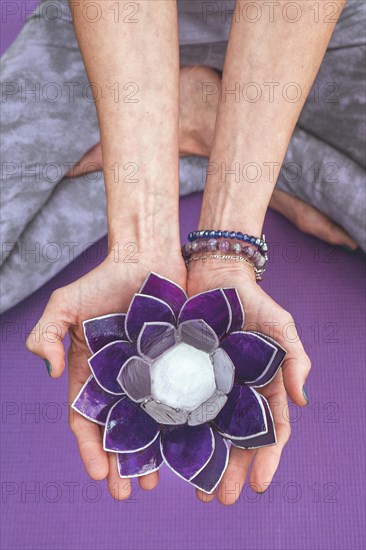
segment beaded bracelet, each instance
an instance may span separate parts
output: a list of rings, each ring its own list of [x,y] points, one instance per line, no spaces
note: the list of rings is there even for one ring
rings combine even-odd
[[[219,259],[230,259],[244,261],[250,265],[254,270],[258,281],[263,280],[262,274],[265,272],[265,265],[268,258],[266,253],[268,249],[264,234],[261,239],[240,232],[215,230],[199,230],[188,233],[188,242],[182,248],[182,254],[188,267],[189,261],[212,258]],[[190,257],[200,252],[205,252],[212,253],[208,256]],[[220,251],[222,255],[212,254],[217,251]],[[235,256],[230,256],[231,252]]]
[[[222,238],[228,238],[232,240],[235,239],[239,241],[243,241],[249,244],[255,245],[260,252],[265,252],[268,250],[268,246],[265,240],[264,234],[261,239],[246,234],[241,232],[237,232],[224,230],[199,230],[188,233],[188,241],[191,242],[195,241],[197,239],[206,239],[211,238],[215,239]]]
[[[207,240],[203,239],[197,239],[192,242],[187,242],[182,248],[182,254],[185,259],[188,259],[193,254],[201,252],[214,252],[219,251],[224,254],[232,253],[238,256],[242,256],[250,260],[257,269],[264,270],[267,258],[267,254],[262,254],[251,245],[237,242],[231,242],[225,239],[218,240],[211,238]]]

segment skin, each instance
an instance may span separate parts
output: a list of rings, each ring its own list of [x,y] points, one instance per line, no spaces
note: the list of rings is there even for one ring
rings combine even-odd
[[[242,450],[231,446],[229,466],[220,484],[217,495],[218,500],[225,505],[233,504],[237,500],[248,473],[251,461],[255,457],[250,476],[251,487],[257,492],[264,492],[268,487],[277,469],[282,451],[289,438],[291,430],[286,414],[287,393],[296,405],[303,406],[307,404],[302,389],[311,367],[310,359],[305,352],[297,333],[294,319],[262,290],[255,281],[253,270],[242,263],[238,263],[217,262],[208,260],[204,262],[192,262],[188,273],[187,286],[188,294],[193,295],[208,289],[231,285],[237,287],[245,312],[245,329],[257,330],[270,335],[286,349],[287,354],[281,370],[273,381],[260,392],[268,399],[276,425],[277,442],[275,446],[266,447],[256,451]],[[210,502],[216,495],[207,496],[202,491],[196,491],[198,498],[204,502]]]
[[[188,66],[180,69],[180,98],[179,121],[179,156],[195,155],[209,158],[211,151],[220,93],[221,78],[218,72],[206,66]],[[285,217],[302,232],[316,237],[332,245],[342,245],[354,250],[359,246],[342,227],[311,205],[283,191],[274,189],[268,206]],[[82,157],[66,176],[72,178],[95,171],[104,169],[100,142]],[[207,82],[216,92],[205,97],[202,92],[207,88]]]
[[[272,23],[265,16],[254,24],[241,15],[249,2],[237,1],[229,39],[222,80],[222,90],[233,90],[237,81],[260,83],[279,82],[281,86],[294,81],[303,91],[302,100],[295,103],[285,100],[282,94],[275,94],[273,102],[265,94],[262,102],[232,101],[232,96],[223,96],[219,103],[210,161],[213,166],[224,166],[230,170],[239,160],[241,166],[255,162],[260,169],[257,182],[242,178],[237,181],[232,176],[225,185],[220,169],[208,174],[198,228],[241,228],[248,234],[261,235],[265,214],[294,128],[306,98],[305,90],[310,90],[334,29],[335,23],[315,22],[307,1],[297,2],[303,13],[297,24],[290,24],[282,17],[275,17]],[[272,335],[289,351],[282,367],[283,382],[278,376],[274,387],[266,390],[281,403],[286,403],[285,390],[296,405],[304,406],[308,403],[303,393],[303,387],[312,365],[299,339],[294,343],[284,336],[286,323],[293,323],[292,317],[278,305],[256,285],[253,274],[246,265],[227,266],[222,262],[194,262],[188,274],[188,294],[195,294],[201,288],[223,287],[230,281],[238,289],[246,314],[246,324],[254,324],[268,334],[268,321],[279,322]],[[272,407],[279,441],[276,446],[261,449],[255,453],[250,479],[263,493],[278,467],[281,452],[290,432],[288,421],[286,428],[276,409]],[[229,466],[218,488],[218,499],[223,504],[231,504],[236,501],[246,478],[253,452],[232,448]],[[269,178],[264,168],[269,161],[273,167],[273,178]],[[233,485],[238,489],[233,495],[226,490]],[[346,2],[339,2],[339,15]],[[199,498],[206,498],[199,492]]]
[[[65,352],[62,340],[69,329],[71,339],[69,358],[69,400],[73,400],[88,376],[87,351],[81,324],[84,319],[108,313],[127,310],[128,302],[152,269],[186,287],[189,295],[220,286],[236,286],[246,311],[246,325],[274,336],[288,351],[282,371],[263,392],[269,400],[275,420],[278,441],[276,445],[253,452],[232,448],[228,467],[218,489],[217,498],[223,504],[232,504],[237,500],[251,464],[250,483],[256,491],[263,492],[271,481],[278,466],[282,450],[289,437],[290,427],[283,414],[287,394],[299,406],[306,406],[303,387],[311,365],[296,332],[291,315],[274,302],[256,283],[253,271],[245,263],[193,262],[187,273],[180,254],[178,227],[179,76],[177,19],[175,2],[141,2],[138,25],[126,25],[122,19],[116,23],[108,10],[115,2],[102,2],[103,17],[95,24],[84,20],[81,1],[74,11],[74,24],[89,79],[99,85],[103,96],[96,99],[106,186],[109,247],[108,257],[101,265],[77,281],[54,292],[41,318],[27,340],[27,349],[52,363],[51,376],[57,378],[65,369]],[[259,235],[278,172],[306,94],[302,101],[295,103],[286,101],[280,96],[273,102],[244,103],[227,100],[219,102],[210,158],[211,166],[231,166],[236,162],[274,163],[274,181],[263,172],[258,182],[228,180],[224,186],[219,170],[208,175],[199,224],[200,228],[229,228]],[[279,17],[273,22],[264,19],[254,25],[241,16],[232,27],[223,75],[223,86],[231,90],[237,81],[256,82],[298,82],[302,90],[310,90],[335,24],[314,23],[306,2],[299,2],[304,16],[295,24],[290,24]],[[81,456],[87,470],[93,479],[107,478],[111,493],[117,499],[127,498],[131,491],[130,481],[118,478],[115,459],[103,451],[99,428],[76,413],[69,416],[71,428],[77,439]],[[142,100],[134,104],[114,101],[109,88],[116,82],[137,82]],[[122,175],[116,182],[111,167],[117,161],[123,168],[129,161],[138,165],[138,183],[130,185]],[[159,474],[155,472],[139,479],[140,488],[148,490],[156,486]],[[133,242],[138,262],[132,262],[124,247]],[[208,502],[215,498],[197,491],[198,499]],[[236,15],[240,14],[247,2],[237,1]],[[277,323],[273,332],[268,329],[271,322]],[[289,338],[287,330],[290,325],[292,330]],[[122,9],[126,2],[119,2]]]
[[[62,339],[69,328],[71,339],[68,362],[69,370],[69,398],[71,403],[88,376],[87,353],[81,324],[84,319],[116,311],[126,311],[131,298],[151,270],[170,278],[182,286],[186,286],[186,271],[180,252],[178,215],[179,171],[178,125],[179,121],[179,62],[177,12],[175,2],[156,1],[142,2],[137,23],[126,23],[126,14],[130,14],[129,2],[119,1],[120,16],[116,22],[114,1],[105,0],[100,3],[101,18],[93,24],[83,16],[84,1],[71,5],[75,29],[89,80],[94,83],[95,99],[100,130],[107,201],[107,212],[109,256],[99,267],[71,285],[55,291],[35,329],[41,331],[51,319],[54,324],[54,342],[49,342],[52,338],[52,329],[38,341],[33,330],[27,343],[29,349],[51,363],[51,377],[59,377],[65,366],[65,354]],[[70,426],[77,439],[81,456],[88,472],[94,480],[107,477],[114,498],[125,499],[131,492],[130,481],[118,478],[115,456],[103,452],[99,428],[77,414],[70,414]],[[140,486],[148,490],[157,484],[158,473],[154,473],[139,479]],[[127,92],[135,91],[137,85],[136,103],[126,102],[125,83],[135,83]],[[110,90],[116,83],[120,83],[120,101]],[[129,167],[131,163],[138,169],[132,176]],[[118,162],[119,172],[110,168]]]

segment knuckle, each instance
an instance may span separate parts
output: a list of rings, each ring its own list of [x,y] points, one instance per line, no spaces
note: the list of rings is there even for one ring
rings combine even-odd
[[[286,422],[286,425],[283,432],[283,442],[282,440],[283,446],[286,445],[289,440],[290,439],[292,430],[290,422]]]
[[[35,353],[37,349],[38,346],[37,345],[32,334],[30,334],[27,338],[26,342],[26,346],[27,350],[33,353]]]
[[[80,424],[79,419],[80,421],[80,416],[78,412],[76,411],[71,407],[69,409],[69,416],[68,420],[70,429],[73,434],[78,438],[80,434]]]
[[[291,435],[292,431],[291,424],[290,420],[288,416],[283,415],[283,417],[280,421],[279,423],[280,429],[279,431],[280,433],[278,437],[277,443],[280,447],[286,444],[288,441]]]
[[[293,316],[288,312],[284,310],[280,319],[280,321],[283,327],[286,327],[292,325],[296,326],[295,323]]]
[[[73,433],[76,438],[77,434],[77,427],[76,429],[74,420],[71,419],[71,417],[69,417],[69,426],[72,433]]]
[[[280,437],[277,442],[277,445],[272,448],[273,452],[277,452],[278,456],[279,457],[284,447],[285,447],[289,440],[291,436],[291,430],[290,423],[286,421],[286,426],[283,426],[283,429]]]
[[[53,291],[50,297],[50,303],[54,304],[55,306],[59,305],[63,305],[66,297],[66,290],[65,292],[66,287],[62,287]]]
[[[284,318],[287,323],[290,323],[295,324],[295,321],[293,317],[290,313],[286,311],[284,317]]]
[[[305,355],[304,362],[306,374],[308,375],[312,367],[312,364],[310,358],[306,353]]]

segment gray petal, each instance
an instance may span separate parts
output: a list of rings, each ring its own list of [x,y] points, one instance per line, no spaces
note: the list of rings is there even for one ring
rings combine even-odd
[[[196,409],[190,413],[188,420],[189,425],[193,426],[209,422],[215,418],[224,406],[227,400],[227,396],[220,392],[216,391],[213,395]]]
[[[188,413],[181,410],[177,410],[171,407],[160,402],[156,402],[153,398],[141,404],[141,407],[160,424],[175,425],[179,425],[187,423]]]
[[[218,337],[212,328],[203,320],[198,319],[196,320],[188,320],[181,323],[178,328],[178,334],[181,341],[198,349],[209,353],[213,352],[218,347],[219,343]]]
[[[118,383],[129,397],[136,402],[140,402],[151,396],[151,387],[150,364],[139,357],[133,355],[125,364],[121,370],[117,378]]]
[[[155,359],[170,348],[176,344],[176,329],[172,324],[163,322],[157,322],[155,323],[145,323],[138,338],[137,345],[139,354],[149,359]]]
[[[214,352],[212,356],[212,360],[215,378],[216,386],[218,390],[226,394],[230,392],[233,386],[234,380],[235,368],[228,354],[221,348],[219,348]]]

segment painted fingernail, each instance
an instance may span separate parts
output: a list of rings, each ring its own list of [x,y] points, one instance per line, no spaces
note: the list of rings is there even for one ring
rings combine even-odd
[[[309,398],[305,387],[304,385],[302,389],[303,395],[304,397],[308,404],[309,402]]]
[[[357,250],[347,245],[341,245],[341,249],[342,247],[345,251],[350,252],[354,252]]]
[[[262,495],[267,491],[258,491],[252,490],[258,495]]]
[[[44,362],[46,366],[49,376],[51,376],[51,370],[52,368],[50,362],[46,359],[44,359]]]

